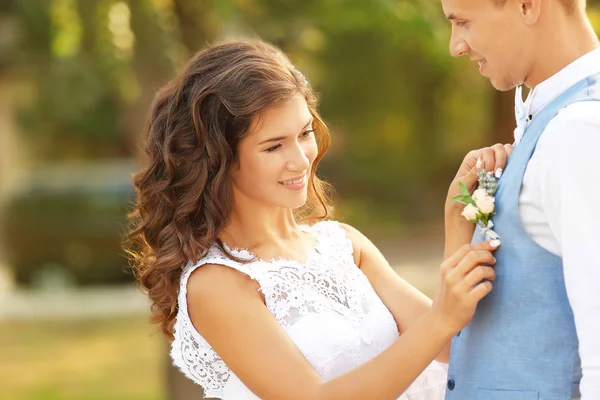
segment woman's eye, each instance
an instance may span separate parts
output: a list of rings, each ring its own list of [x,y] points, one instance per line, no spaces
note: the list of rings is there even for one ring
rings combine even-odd
[[[272,152],[276,150],[280,147],[281,147],[281,144],[277,144],[277,145],[271,147],[265,150],[268,152]]]
[[[456,25],[459,27],[464,27],[467,23],[467,21],[456,21]]]
[[[304,138],[309,136],[314,133],[314,129],[310,129],[312,130],[308,130],[302,133],[301,136],[302,137]]]

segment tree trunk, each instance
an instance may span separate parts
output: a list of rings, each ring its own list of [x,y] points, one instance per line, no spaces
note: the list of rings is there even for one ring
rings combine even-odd
[[[214,11],[212,2],[191,0],[173,0],[174,11],[179,23],[179,27],[181,31],[181,41],[187,49],[192,54],[198,51],[213,39],[219,30],[218,19],[213,15]]]
[[[494,90],[493,101],[493,107],[491,136],[492,142],[490,143],[514,143],[514,131],[516,124],[514,110],[514,91],[503,92]]]

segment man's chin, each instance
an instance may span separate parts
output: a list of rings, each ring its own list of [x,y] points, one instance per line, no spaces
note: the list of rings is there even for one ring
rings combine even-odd
[[[513,90],[513,89],[519,85],[512,83],[510,83],[505,80],[496,80],[490,77],[490,81],[492,85],[496,90],[504,92]]]

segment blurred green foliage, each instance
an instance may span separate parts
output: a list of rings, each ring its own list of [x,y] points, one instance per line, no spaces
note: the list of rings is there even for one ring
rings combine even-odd
[[[149,104],[155,92],[191,55],[205,44],[217,40],[258,36],[282,47],[322,95],[322,112],[334,130],[335,147],[323,166],[321,173],[336,185],[344,200],[370,210],[376,204],[385,220],[405,221],[434,220],[441,216],[444,194],[455,169],[468,149],[491,144],[495,109],[490,87],[465,60],[454,61],[447,52],[449,28],[439,3],[426,0],[208,0],[36,0],[20,1],[0,0],[0,10],[14,18],[21,33],[12,49],[12,64],[33,80],[35,90],[31,100],[20,109],[19,118],[24,133],[41,159],[127,157],[135,153]],[[510,129],[503,128],[502,138],[510,138]],[[589,1],[593,16],[596,1]]]
[[[466,59],[454,60],[448,54],[449,27],[439,3],[426,0],[145,0],[0,0],[0,74],[10,70],[28,83],[31,90],[18,112],[19,128],[40,165],[57,161],[129,158],[136,155],[152,96],[196,51],[209,42],[234,38],[260,37],[281,47],[322,96],[322,113],[332,128],[334,144],[319,173],[335,185],[340,195],[339,216],[367,231],[398,230],[398,226],[441,220],[446,189],[465,152],[500,140],[510,141],[513,128],[511,95],[497,94]],[[6,230],[15,233],[30,232],[34,224],[58,224],[43,218],[45,207],[54,207],[47,197],[43,206],[28,200],[10,207],[14,218]],[[81,227],[103,220],[89,215],[103,212],[86,207],[87,201],[76,196],[64,200],[64,208],[75,212],[85,208],[88,216],[77,221]],[[600,27],[599,0],[587,2],[595,25]],[[65,221],[58,227],[52,240],[65,240],[60,232],[76,228]],[[11,244],[17,252],[27,248],[26,240],[15,238]],[[31,241],[54,247],[54,242],[31,233]],[[97,240],[98,253],[118,252],[114,241],[106,250]]]
[[[19,119],[22,130],[40,160],[128,157],[135,153],[149,104],[155,91],[196,51],[206,43],[217,40],[258,36],[281,47],[305,74],[322,96],[322,112],[333,128],[335,146],[320,172],[334,184],[347,204],[341,207],[349,216],[358,215],[354,207],[372,209],[373,204],[394,220],[439,217],[447,184],[466,149],[486,143],[486,126],[489,116],[487,83],[475,75],[464,77],[464,63],[454,61],[447,55],[448,27],[439,4],[423,0],[344,0],[275,1],[271,0],[216,0],[199,2],[191,0],[29,0],[25,2],[5,2],[22,32],[13,49],[12,63],[34,83],[34,92],[29,102],[20,108]]]

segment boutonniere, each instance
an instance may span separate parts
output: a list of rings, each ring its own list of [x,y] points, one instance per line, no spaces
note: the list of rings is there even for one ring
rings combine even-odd
[[[492,229],[494,225],[492,220],[495,210],[495,194],[498,187],[497,178],[492,172],[488,172],[481,168],[478,173],[478,187],[472,195],[464,183],[459,182],[461,195],[457,196],[450,200],[466,205],[461,215],[469,221],[477,224],[481,230],[481,234],[488,240],[492,240],[499,239],[499,235]],[[481,166],[482,162],[478,159],[477,168]]]

